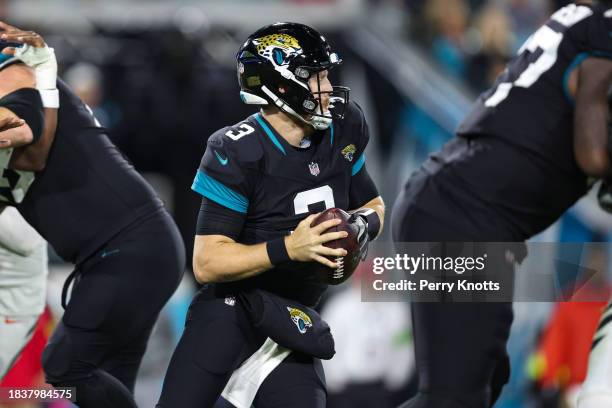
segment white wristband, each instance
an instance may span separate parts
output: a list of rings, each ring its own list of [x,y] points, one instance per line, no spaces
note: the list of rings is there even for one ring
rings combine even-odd
[[[38,89],[42,100],[43,107],[48,108],[59,108],[60,104],[59,103],[59,91],[56,89]]]

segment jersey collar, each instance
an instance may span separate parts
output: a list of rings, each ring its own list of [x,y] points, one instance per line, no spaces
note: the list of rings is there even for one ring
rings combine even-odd
[[[300,150],[291,145],[279,134],[276,131],[271,125],[260,113],[257,113],[252,116],[255,120],[255,121],[275,147],[278,150],[285,156],[300,153]],[[330,138],[330,146],[333,146],[334,138],[334,128],[333,124],[324,132],[328,133],[324,136]]]

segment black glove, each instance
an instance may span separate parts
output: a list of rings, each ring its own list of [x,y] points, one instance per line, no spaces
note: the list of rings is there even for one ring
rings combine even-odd
[[[599,188],[598,195],[598,201],[601,208],[607,212],[612,213],[612,185],[609,181],[603,180]]]
[[[369,240],[368,229],[368,225],[366,217],[358,214],[352,213],[349,219],[349,223],[358,226],[358,232],[357,239],[359,247],[359,254],[361,261],[365,260],[368,250]]]

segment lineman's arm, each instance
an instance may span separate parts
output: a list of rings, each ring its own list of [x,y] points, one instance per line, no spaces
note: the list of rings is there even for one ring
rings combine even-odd
[[[612,82],[612,60],[599,58],[587,58],[578,69],[577,75],[574,122],[574,152],[576,160],[581,169],[589,176],[599,178],[610,179],[612,175],[611,157],[608,130],[609,112],[608,91]]]
[[[38,172],[45,169],[49,152],[55,138],[55,133],[57,125],[57,109],[51,108],[44,108],[45,122],[41,138],[37,143],[15,149],[12,155],[9,168],[22,171],[34,171]]]
[[[22,64],[14,64],[0,70],[0,107],[0,121],[5,123],[4,128],[0,135],[0,149],[8,149],[26,145],[34,142],[34,132],[40,133],[40,128],[42,116],[40,112],[42,108],[39,98],[35,90],[36,82],[33,69]],[[24,120],[25,116],[32,119],[28,123]],[[16,91],[20,91],[16,94],[12,94]]]
[[[10,165],[11,169],[26,171],[41,171],[45,168],[49,152],[54,140],[57,123],[57,113],[59,105],[59,95],[56,88],[57,74],[57,63],[53,49],[48,47],[41,35],[32,31],[28,31],[0,22],[1,38],[4,41],[23,44],[21,48],[8,47],[2,50],[2,54],[14,56],[24,62],[27,66],[20,64],[12,65],[9,69],[14,66],[28,69],[33,73],[34,79],[33,83],[40,93],[44,108],[44,126],[42,130],[40,139],[35,143],[15,149]]]

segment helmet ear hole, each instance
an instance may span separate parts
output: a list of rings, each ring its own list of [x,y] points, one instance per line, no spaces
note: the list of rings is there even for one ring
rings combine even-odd
[[[302,104],[302,106],[307,112],[312,113],[313,113],[318,106],[319,105],[317,101],[309,98],[310,99],[305,99]]]
[[[285,87],[280,86],[278,89],[279,93],[281,94],[285,94],[287,91]]]

